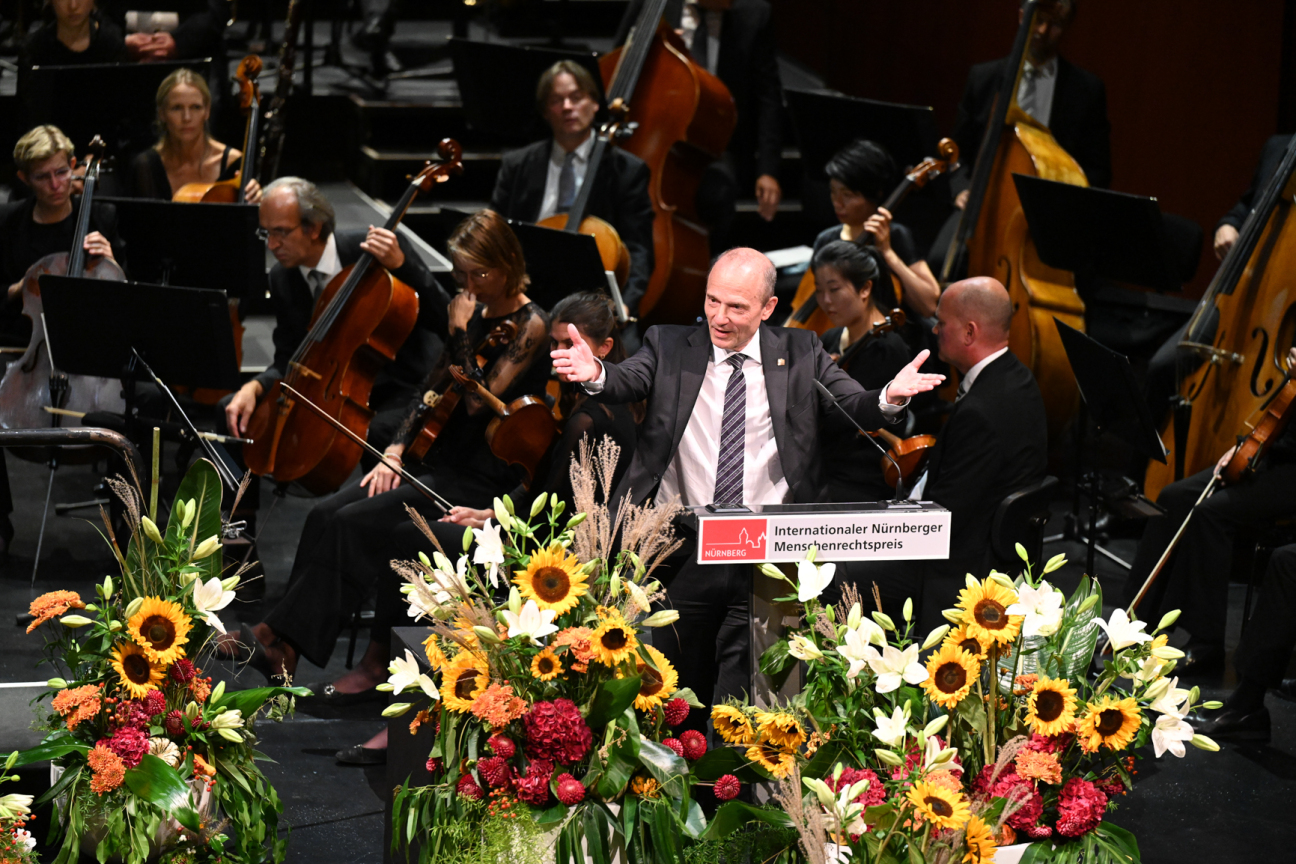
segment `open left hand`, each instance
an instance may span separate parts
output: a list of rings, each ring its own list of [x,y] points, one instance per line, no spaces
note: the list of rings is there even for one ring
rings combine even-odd
[[[762,175],[757,178],[755,191],[759,215],[766,221],[772,221],[775,216],[782,197],[781,187],[777,179],[770,175]]]
[[[387,229],[369,225],[367,239],[360,244],[361,249],[373,255],[376,260],[384,267],[389,270],[399,269],[405,262],[405,255],[401,249],[395,233]]]
[[[902,368],[886,388],[887,400],[892,405],[903,405],[905,400],[923,392],[929,391],[940,385],[946,376],[938,374],[922,373],[918,370],[931,354],[929,350],[923,349],[909,364]]]

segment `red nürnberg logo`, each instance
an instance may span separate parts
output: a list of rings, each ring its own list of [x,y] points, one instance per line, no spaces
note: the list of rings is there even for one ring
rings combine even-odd
[[[699,541],[702,561],[761,561],[765,559],[767,519],[763,518],[702,519]]]

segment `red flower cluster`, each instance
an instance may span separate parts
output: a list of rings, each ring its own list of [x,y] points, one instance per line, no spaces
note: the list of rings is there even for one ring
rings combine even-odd
[[[1065,732],[1052,736],[1043,736],[1036,733],[1032,733],[1025,749],[1037,752],[1055,754],[1063,751],[1074,741],[1074,734]]]
[[[585,788],[581,782],[573,777],[570,773],[564,773],[557,778],[557,796],[560,802],[566,806],[573,806],[581,802],[585,795]]]
[[[508,786],[513,778],[513,771],[503,756],[493,756],[480,759],[477,764],[478,772],[482,779],[492,788],[503,788]]]
[[[592,734],[582,717],[575,703],[568,699],[561,698],[548,702],[536,702],[523,717],[526,733],[525,753],[531,760],[544,760],[560,764],[571,764],[577,762],[585,756],[592,743]]]
[[[549,784],[554,768],[553,763],[547,760],[540,759],[531,761],[525,776],[514,779],[513,784],[515,793],[519,799],[536,807],[541,807],[547,804],[549,800]]]
[[[697,730],[687,730],[681,734],[680,739],[683,745],[683,757],[690,761],[694,761],[701,758],[707,752],[707,744],[705,736]]]
[[[142,705],[147,714],[151,718],[166,711],[166,697],[158,690],[153,690],[148,692],[142,701]]]
[[[472,775],[466,773],[461,777],[456,786],[458,794],[465,798],[472,800],[482,800],[485,794]]]
[[[109,738],[100,739],[95,746],[102,745],[113,751],[123,762],[127,768],[132,768],[137,766],[148,751],[148,740],[147,735],[143,730],[132,727],[121,727]]]
[[[870,769],[863,769],[845,768],[835,784],[830,774],[826,779],[827,784],[835,792],[839,792],[849,787],[860,780],[869,780],[869,786],[855,798],[855,802],[861,804],[866,808],[880,804],[886,799],[886,792],[883,783],[876,773]]]
[[[151,716],[144,702],[133,700],[121,700],[113,712],[112,720],[119,726],[137,729],[143,729],[147,727]]]
[[[676,738],[670,737],[662,740],[662,744],[670,749],[678,756],[683,758],[685,750],[683,742]]]
[[[1110,799],[1118,795],[1125,795],[1128,791],[1122,779],[1118,776],[1112,776],[1095,781],[1095,786],[1105,795]]]
[[[177,682],[183,684],[187,684],[195,678],[197,671],[191,660],[182,658],[175,661],[170,668],[170,675]]]
[[[1092,831],[1101,821],[1107,805],[1107,796],[1091,782],[1074,776],[1066,782],[1059,795],[1057,829],[1059,835],[1067,837],[1077,837]]]
[[[713,789],[716,798],[721,801],[727,801],[731,800],[737,796],[741,789],[741,783],[733,774],[725,774],[716,780]]]
[[[185,718],[182,712],[178,709],[174,709],[167,714],[163,724],[167,734],[172,737],[179,737],[185,734]]]
[[[441,773],[443,766],[442,758],[437,757],[430,757],[426,763],[426,770],[430,773],[435,775]]]
[[[1043,813],[1043,799],[1036,789],[1035,784],[1019,776],[1011,765],[1001,771],[993,782],[989,781],[995,766],[986,766],[974,781],[973,786],[975,791],[991,796],[1007,798],[1011,797],[1015,800],[1025,799],[1023,805],[1007,819],[1007,824],[1017,830],[1024,831],[1032,836],[1049,836],[1050,831],[1041,835],[1031,834]]]
[[[664,708],[664,718],[667,725],[671,727],[676,727],[685,722],[689,714],[690,708],[688,704],[683,698],[675,697],[666,702]]]
[[[495,755],[508,759],[512,758],[517,752],[516,744],[511,739],[503,735],[492,735],[488,740],[487,744]]]

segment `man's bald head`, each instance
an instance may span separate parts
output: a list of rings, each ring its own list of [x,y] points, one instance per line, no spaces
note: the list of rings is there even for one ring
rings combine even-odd
[[[712,267],[709,279],[717,277],[740,280],[760,287],[762,292],[759,302],[763,303],[774,296],[777,276],[776,269],[771,260],[764,254],[755,249],[746,247],[736,247],[725,252],[718,257]]]
[[[752,248],[735,248],[726,252],[717,259],[708,276],[705,309],[712,344],[727,350],[737,351],[747,344],[757,331],[761,322],[768,319],[777,303],[774,294],[776,275],[773,263],[763,254]]]
[[[976,277],[951,284],[942,294],[937,309],[938,322],[935,331],[938,336],[940,357],[964,373],[983,358],[1007,346],[1013,313],[1013,307],[1008,292],[1001,283],[991,277]]]

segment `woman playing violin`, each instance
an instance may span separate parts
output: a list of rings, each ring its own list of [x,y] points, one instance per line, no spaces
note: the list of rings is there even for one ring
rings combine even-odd
[[[237,149],[215,139],[209,132],[212,99],[207,83],[200,75],[186,68],[181,68],[167,76],[159,86],[156,97],[158,127],[161,134],[158,142],[133,159],[130,177],[132,192],[135,197],[171,200],[175,192],[190,183],[210,183],[231,179],[238,175],[243,154]],[[262,189],[255,178],[249,178],[245,186],[246,203],[260,203]]]

